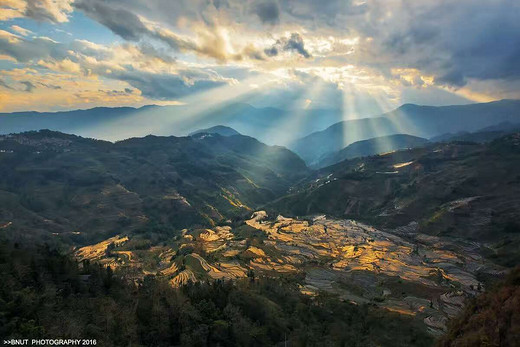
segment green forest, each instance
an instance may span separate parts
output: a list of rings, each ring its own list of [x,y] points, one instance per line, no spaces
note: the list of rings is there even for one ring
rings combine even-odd
[[[189,283],[177,290],[154,276],[148,276],[138,282],[131,282],[127,274],[85,262],[81,263],[46,246],[28,248],[5,242],[0,247],[0,335],[12,338],[43,338],[48,337],[96,339],[98,344],[104,346],[343,346],[400,346],[405,345],[424,346],[431,345],[432,339],[421,326],[404,316],[387,312],[369,305],[354,305],[326,295],[311,297],[302,295],[294,281],[289,278],[282,279],[258,278],[251,272],[248,278],[237,282],[221,281]]]

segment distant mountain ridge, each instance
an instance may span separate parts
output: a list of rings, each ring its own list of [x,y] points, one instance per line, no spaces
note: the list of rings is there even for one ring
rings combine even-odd
[[[469,132],[465,131],[456,133],[455,134],[451,133],[445,134],[431,138],[430,141],[435,142],[460,141],[481,142],[479,143],[488,142],[506,135],[512,133],[520,131],[520,124],[513,124],[509,122],[504,122],[499,124],[483,128],[475,132]]]
[[[342,119],[341,113],[335,110],[319,109],[291,111],[269,107],[257,108],[245,103],[230,103],[206,108],[202,105],[185,105],[163,106],[151,105],[138,108],[126,107],[115,108],[101,107],[84,110],[78,110],[54,112],[28,112],[0,113],[0,134],[18,133],[28,131],[36,131],[46,129],[75,134],[80,136],[112,141],[117,141],[132,137],[141,137],[151,134],[161,136],[185,136],[201,129],[206,129],[216,126],[223,126],[230,127],[242,134],[254,137],[265,143],[273,145],[283,145],[291,141],[326,127]],[[294,122],[302,117],[308,121],[295,127]]]
[[[230,127],[238,132],[255,138],[267,144],[286,146],[298,154],[310,165],[316,165],[321,158],[338,151],[355,142],[377,137],[399,134],[406,134],[426,138],[430,138],[450,133],[467,132],[474,132],[480,129],[506,122],[513,124],[520,124],[520,100],[502,100],[489,103],[454,106],[422,106],[411,104],[406,104],[393,111],[374,117],[341,121],[349,116],[338,110],[327,109],[285,110],[269,107],[259,108],[243,103],[231,103],[214,106],[195,105],[155,106],[110,108],[102,107],[90,109],[61,112],[20,112],[9,114],[0,114],[0,134],[16,133],[26,131],[47,129],[105,140],[116,141],[132,137],[141,137],[150,134],[162,136],[185,136],[200,129],[207,129],[217,126]]]
[[[348,159],[369,156],[402,149],[414,148],[426,145],[429,141],[427,139],[415,136],[403,134],[397,134],[369,139],[356,142],[353,143],[339,151],[326,156],[320,160],[316,167],[319,168],[335,164]]]
[[[189,136],[193,136],[199,134],[218,134],[222,136],[228,136],[241,135],[241,134],[232,128],[225,126],[220,125],[212,127],[205,129],[201,129],[196,131],[189,134]]]
[[[289,144],[288,147],[298,154],[310,165],[315,165],[324,156],[340,150],[354,142],[371,138],[404,133],[425,138],[429,138],[448,133],[454,133],[462,131],[474,132],[484,128],[505,122],[520,123],[520,100],[503,100],[488,103],[450,106],[422,106],[410,104],[406,104],[391,112],[384,114],[379,117],[349,120],[334,124],[324,130],[313,133]]]

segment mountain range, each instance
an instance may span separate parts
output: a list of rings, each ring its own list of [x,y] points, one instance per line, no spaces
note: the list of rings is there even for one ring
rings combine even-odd
[[[475,132],[461,131],[463,132],[445,134],[431,138],[430,141],[435,142],[458,141],[483,142],[488,142],[511,133],[518,132],[520,129],[520,124],[515,124],[508,122],[504,122],[492,126],[486,127]]]
[[[7,225],[17,232],[43,236],[49,242],[55,233],[68,242],[83,243],[102,239],[121,231],[153,230],[162,232],[196,225],[211,226],[245,216],[263,206],[273,211],[293,216],[305,216],[323,213],[337,218],[350,218],[369,222],[380,227],[398,227],[417,222],[421,232],[497,242],[503,234],[515,240],[516,233],[501,231],[518,228],[519,162],[520,164],[518,132],[486,143],[466,142],[429,142],[422,138],[400,135],[389,137],[405,149],[380,154],[377,145],[390,143],[388,139],[378,138],[353,144],[339,154],[350,158],[316,171],[311,171],[297,155],[282,147],[266,145],[251,137],[240,135],[224,136],[206,131],[187,137],[165,137],[151,136],[130,139],[114,143],[45,130],[36,132],[0,136],[0,226]]]
[[[520,124],[520,100],[503,100],[489,103],[438,107],[407,104],[402,106],[395,110],[377,117],[343,121],[332,125],[325,130],[316,132],[295,141],[287,146],[311,165],[315,165],[325,156],[343,149],[351,143],[376,137],[397,134],[406,134],[426,138],[430,138],[448,133],[455,133],[463,131],[474,132],[484,128],[506,122],[513,124]]]
[[[150,134],[164,136],[185,136],[196,131],[216,126],[226,126],[231,127],[240,133],[254,137],[265,143],[283,145],[300,137],[322,129],[342,119],[341,111],[321,109],[291,111],[269,107],[261,108],[256,108],[250,105],[241,103],[233,103],[209,107],[203,105],[145,106],[140,108],[124,107],[112,108],[100,107],[91,109],[56,112],[20,112],[0,114],[0,134],[5,134],[46,129],[75,134],[80,136],[113,141],[123,140],[132,137],[142,137]],[[299,127],[295,127],[295,123],[300,119],[305,119]]]
[[[374,117],[354,119],[338,110],[326,109],[286,110],[275,108],[256,108],[247,104],[224,104],[206,109],[204,105],[146,106],[137,109],[128,107],[114,108],[100,108],[52,113],[20,112],[0,115],[0,134],[5,134],[46,129],[75,134],[80,136],[113,141],[145,136],[149,134],[167,136],[184,136],[200,130],[218,126],[230,127],[239,133],[251,136],[266,144],[286,146],[305,160],[308,165],[320,166],[319,161],[355,142],[388,135],[405,134],[429,139],[435,137],[463,132],[474,132],[484,128],[504,124],[520,124],[520,100],[502,100],[489,103],[438,107],[407,104],[387,113]]]
[[[403,134],[396,134],[387,136],[371,138],[371,139],[354,142],[341,150],[324,156],[315,166],[316,168],[320,168],[332,165],[343,161],[349,159],[374,155],[392,151],[423,146],[429,142],[427,139],[415,136]]]

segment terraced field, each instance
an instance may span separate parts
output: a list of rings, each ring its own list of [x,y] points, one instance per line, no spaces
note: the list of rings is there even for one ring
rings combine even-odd
[[[455,316],[462,308],[465,297],[476,294],[484,289],[482,284],[475,278],[478,272],[495,274],[501,270],[478,255],[479,244],[472,244],[430,236],[411,233],[404,234],[399,231],[388,232],[351,220],[331,220],[321,216],[309,221],[279,217],[274,221],[268,221],[265,212],[258,212],[247,223],[251,226],[264,231],[268,236],[267,244],[277,249],[282,254],[289,254],[288,265],[292,265],[300,271],[305,271],[305,281],[302,290],[309,294],[321,290],[336,293],[346,300],[353,301],[358,303],[373,302],[382,307],[405,314],[415,315],[428,325],[432,333],[440,333],[444,329],[447,318]]]
[[[226,226],[200,230],[184,230],[181,238],[171,246],[155,246],[146,251],[134,252],[120,249],[128,237],[117,237],[77,250],[77,258],[96,260],[108,265],[125,266],[141,269],[140,275],[151,274],[143,268],[144,258],[158,258],[157,269],[150,273],[166,277],[173,286],[179,286],[189,281],[232,280],[249,276],[269,276],[292,275],[299,280],[302,293],[315,295],[322,290],[339,296],[343,300],[358,303],[371,303],[389,310],[416,317],[427,325],[431,334],[441,334],[445,329],[447,320],[460,312],[466,297],[475,295],[484,290],[484,286],[477,278],[478,273],[497,274],[502,270],[479,255],[479,244],[415,233],[413,225],[395,230],[383,231],[357,221],[329,219],[323,216],[302,220],[279,216],[272,221],[264,210],[254,213],[245,226],[261,234],[262,238],[238,238],[238,231]],[[106,250],[113,244],[111,253]]]

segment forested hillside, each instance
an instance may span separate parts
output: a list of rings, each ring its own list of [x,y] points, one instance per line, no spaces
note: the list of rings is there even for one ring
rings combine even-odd
[[[282,346],[286,344],[290,346],[381,346],[429,346],[432,340],[417,323],[406,317],[369,306],[346,303],[325,295],[311,297],[301,294],[297,286],[289,279],[256,278],[254,274],[239,282],[221,281],[189,284],[177,289],[151,275],[135,284],[123,273],[86,262],[80,263],[47,247],[23,247],[3,241],[0,247],[0,336],[14,338],[46,338],[51,337],[96,339],[98,345],[105,346]]]
[[[67,243],[81,243],[105,239],[118,233],[137,230],[169,232],[191,226],[211,226],[251,211],[255,208],[287,193],[290,186],[307,175],[308,170],[301,159],[285,148],[267,146],[252,138],[240,135],[225,137],[215,134],[203,134],[184,138],[150,136],[113,143],[83,138],[50,131],[41,131],[0,137],[0,204],[0,227],[5,226],[9,235],[15,236],[20,232],[40,237],[48,242],[59,239]]]

